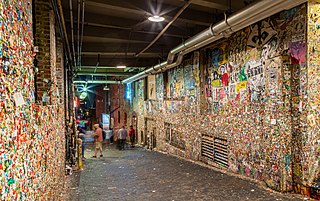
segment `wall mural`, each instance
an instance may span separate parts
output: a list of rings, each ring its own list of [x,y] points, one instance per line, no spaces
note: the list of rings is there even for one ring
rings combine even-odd
[[[203,132],[228,141],[229,155],[228,170],[265,182],[270,187],[279,191],[301,190],[301,185],[310,186],[319,176],[319,146],[315,144],[319,139],[319,111],[319,98],[316,92],[319,88],[319,78],[314,72],[319,72],[318,64],[319,32],[319,4],[312,4],[308,16],[310,35],[308,39],[312,46],[306,45],[306,36],[307,6],[304,4],[288,11],[284,11],[241,30],[225,40],[203,51],[205,60],[197,70],[191,63],[169,71],[168,86],[171,98],[180,100],[161,100],[165,109],[153,115],[161,136],[165,131],[164,120],[173,125],[178,125],[185,142],[185,150],[181,151],[165,143],[165,133],[158,142],[159,149],[194,160],[199,160],[201,153],[201,138]],[[199,88],[200,84],[199,69],[204,69],[203,89]],[[193,96],[195,101],[188,103],[186,96]],[[163,83],[162,77],[157,75],[157,82]],[[307,46],[312,55],[307,59]],[[201,105],[200,100],[203,96],[206,104]],[[161,90],[157,90],[157,96],[162,97]],[[313,150],[308,143],[312,144],[318,150]],[[202,113],[197,109],[201,106]]]

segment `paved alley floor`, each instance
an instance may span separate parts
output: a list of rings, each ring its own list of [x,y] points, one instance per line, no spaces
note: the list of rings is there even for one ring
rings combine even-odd
[[[175,157],[152,151],[148,151],[142,148],[135,148],[123,151],[120,151],[111,146],[105,145],[104,156],[96,158],[90,158],[93,154],[93,149],[89,147],[86,151],[86,155],[87,159],[84,163],[84,170],[78,175],[79,180],[72,189],[69,200],[74,201],[157,201],[213,201],[217,200],[226,201],[259,200],[263,201],[280,200],[302,200],[287,194],[273,193],[262,188],[258,184],[221,173],[213,170]]]

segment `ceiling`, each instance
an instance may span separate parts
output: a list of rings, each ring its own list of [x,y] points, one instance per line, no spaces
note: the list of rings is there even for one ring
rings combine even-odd
[[[166,60],[169,51],[187,39],[207,28],[213,23],[223,20],[225,12],[228,15],[241,9],[254,1],[250,0],[195,0],[191,1],[181,0],[85,0],[70,0],[72,4],[71,10],[69,0],[63,0],[63,10],[67,31],[70,48],[74,59],[77,62],[76,67],[78,76],[74,79],[80,83],[87,80],[96,80],[95,83],[101,84],[106,83],[106,80],[121,80],[135,74],[144,69],[155,65]],[[165,21],[156,23],[148,20],[147,18],[155,14],[165,17]],[[128,67],[124,69],[114,68],[119,65],[124,65]],[[163,31],[163,36],[158,34]]]

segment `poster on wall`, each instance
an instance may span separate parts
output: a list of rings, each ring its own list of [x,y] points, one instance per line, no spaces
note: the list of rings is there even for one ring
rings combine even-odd
[[[149,75],[148,78],[148,99],[155,100],[156,100],[156,88],[155,84],[156,82],[155,75]]]
[[[178,68],[172,69],[169,72],[168,78],[169,88],[169,92],[170,98],[177,99],[184,97],[185,94],[184,85],[183,68],[179,67]]]
[[[281,57],[275,57],[275,58],[267,60],[265,62],[266,76],[265,74],[266,82],[266,91],[267,91],[269,96],[274,97],[281,94],[280,93],[281,91],[279,83],[280,83],[280,79],[281,69],[282,64]]]
[[[164,93],[164,89],[163,74],[161,73],[159,74],[157,74],[156,77],[156,96],[158,100],[163,100]]]

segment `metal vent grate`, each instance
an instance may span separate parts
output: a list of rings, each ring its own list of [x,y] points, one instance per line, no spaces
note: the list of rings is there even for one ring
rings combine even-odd
[[[228,146],[227,141],[226,139],[218,138],[215,137],[214,140],[214,162],[224,167],[228,167]]]
[[[213,161],[214,156],[213,153],[214,153],[213,146],[213,137],[207,135],[203,135],[202,138],[201,154],[204,160],[211,161]]]

